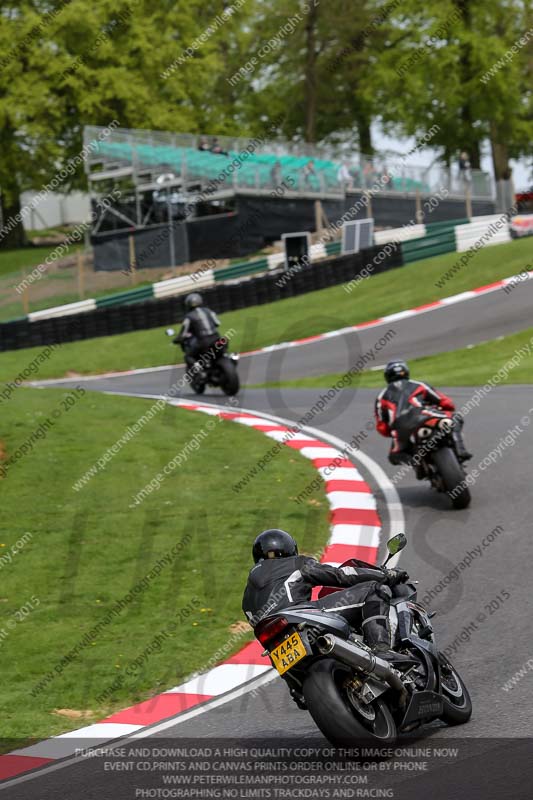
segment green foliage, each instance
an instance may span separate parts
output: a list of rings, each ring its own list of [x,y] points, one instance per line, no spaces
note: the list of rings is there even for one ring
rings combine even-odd
[[[32,736],[39,739],[101,720],[105,715],[169,689],[206,665],[229,640],[228,655],[253,637],[242,619],[241,598],[251,562],[251,542],[261,528],[282,526],[295,532],[303,552],[320,552],[328,536],[328,502],[323,495],[309,505],[292,501],[317,475],[312,465],[289,448],[283,448],[237,497],[230,486],[267,452],[271,442],[260,433],[231,422],[214,420],[204,415],[170,407],[157,413],[77,494],[71,487],[151,406],[151,401],[87,393],[65,411],[69,390],[16,390],[16,395],[2,405],[4,454],[11,457],[56,410],[64,410],[46,437],[32,440],[32,449],[13,463],[0,483],[2,522],[0,535],[2,624],[8,635],[2,637],[3,679],[0,688],[2,707],[1,737],[10,751]],[[131,508],[132,498],[180,453],[189,454],[140,505]],[[99,623],[99,632],[61,671],[53,668]],[[34,594],[37,606],[12,628],[7,622]],[[105,626],[101,621],[130,591],[134,599]],[[163,565],[140,593],[132,591],[160,561]],[[176,628],[156,646],[150,644],[171,622]],[[230,627],[239,621],[245,632],[234,639]],[[96,699],[121,677],[123,681],[102,700]],[[31,692],[51,671],[53,675],[33,697]],[[182,543],[177,556],[170,561],[171,548]],[[139,669],[130,665],[147,651]],[[26,541],[9,561],[13,546]],[[54,713],[58,709],[70,709],[71,716]]]
[[[437,123],[440,132],[433,140],[446,158],[467,145],[473,152],[487,136],[503,149],[500,160],[530,152],[533,135],[531,38],[484,83],[480,80],[533,25],[531,0],[430,0],[422,5],[415,0],[363,0],[355,6],[348,0],[333,0],[315,4],[315,0],[233,0],[234,13],[225,16],[226,0],[162,0],[156,4],[143,0],[9,0],[0,4],[0,183],[5,207],[15,203],[20,190],[41,188],[81,150],[84,125],[105,125],[116,119],[121,127],[253,135],[264,128],[265,119],[282,118],[280,130],[285,136],[321,140],[342,132],[343,138],[364,150],[371,149],[370,123],[378,119],[398,134],[423,134]],[[61,185],[64,190],[85,185],[82,166]],[[253,58],[257,62],[238,80],[230,81]],[[398,68],[417,53],[422,55],[404,72]]]

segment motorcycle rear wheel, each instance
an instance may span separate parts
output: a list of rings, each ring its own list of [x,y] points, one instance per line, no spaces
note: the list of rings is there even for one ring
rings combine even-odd
[[[307,707],[315,723],[330,743],[336,746],[352,746],[359,741],[385,746],[393,744],[397,737],[397,728],[390,711],[383,699],[379,697],[366,707],[368,714],[363,716],[349,699],[347,691],[343,686],[353,673],[349,668],[332,659],[320,659],[312,665],[303,685],[303,692]]]
[[[233,396],[239,392],[240,386],[239,375],[233,361],[225,357],[219,360],[218,366],[222,374],[221,387],[226,395]]]
[[[468,487],[464,485],[465,475],[463,470],[457,459],[454,451],[448,447],[444,447],[433,453],[433,461],[442,479],[446,492],[449,496],[453,506],[456,509],[463,509],[469,506],[471,499],[471,495]],[[456,491],[460,485],[460,491]]]

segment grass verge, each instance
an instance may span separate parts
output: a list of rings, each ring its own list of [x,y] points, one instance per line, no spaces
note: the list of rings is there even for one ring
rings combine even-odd
[[[317,475],[311,463],[285,447],[253,481],[249,488],[236,496],[231,487],[269,449],[269,441],[258,431],[171,406],[160,412],[77,493],[71,487],[148,408],[151,401],[87,393],[68,405],[75,391],[18,389],[13,402],[3,402],[0,457],[4,464],[49,418],[54,422],[43,437],[33,436],[31,449],[9,466],[0,484],[2,516],[0,543],[0,642],[3,678],[0,687],[2,711],[1,739],[4,751],[20,746],[31,737],[39,739],[89,724],[181,682],[187,675],[203,667],[242,625],[241,598],[251,559],[251,540],[261,528],[282,526],[294,532],[304,552],[320,552],[327,538],[327,499],[301,506],[291,501]],[[209,431],[190,454],[141,505],[131,507],[133,497],[202,431]],[[95,626],[142,580],[143,586],[106,625]],[[251,638],[246,625],[245,631],[221,660]],[[88,635],[85,645],[67,663],[61,659]],[[166,561],[173,545],[179,545],[179,555]],[[148,581],[143,581],[159,562],[163,567]],[[169,622],[177,627],[168,633]]]
[[[527,238],[480,250],[468,264],[440,289],[434,285],[462,254],[452,253],[414,263],[362,281],[354,292],[348,294],[341,285],[272,303],[224,314],[222,320],[222,331],[235,330],[236,334],[232,340],[232,348],[242,352],[271,344],[297,339],[369,320],[429,302],[519,273],[533,260],[533,238]],[[174,362],[181,355],[165,338],[161,328],[66,344],[57,348],[53,356],[39,369],[39,378],[58,377],[72,370],[85,374],[163,365]],[[39,351],[38,347],[22,351],[1,353],[0,366],[6,380],[11,379],[18,373],[18,366],[29,364]],[[504,301],[512,302],[512,296]]]
[[[24,269],[29,273],[33,268],[43,263],[47,256],[49,256],[56,246],[52,245],[41,247],[30,247],[12,250],[0,250],[0,276],[10,275]],[[83,246],[79,244],[70,244],[64,255],[75,252]],[[22,272],[19,277],[22,281]]]
[[[510,361],[515,355],[520,363],[510,368],[500,382],[504,384],[533,384],[533,327],[524,331],[496,340],[445,353],[409,360],[412,378],[423,380],[438,386],[466,386],[483,385]],[[275,387],[296,388],[325,388],[330,387],[343,377],[343,373],[332,373],[319,376],[308,377],[277,383],[270,383],[251,388]],[[381,370],[363,371],[356,377],[351,385],[363,388],[383,387],[383,375]]]

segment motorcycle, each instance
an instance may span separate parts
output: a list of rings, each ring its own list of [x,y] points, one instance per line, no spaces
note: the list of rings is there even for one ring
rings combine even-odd
[[[203,394],[207,385],[221,388],[226,395],[233,396],[239,392],[240,384],[237,366],[239,359],[239,355],[235,353],[228,354],[228,340],[222,337],[217,340],[205,352],[200,355],[195,363],[188,365],[187,373],[190,386],[196,394]],[[175,329],[168,328],[165,333],[170,337],[176,337]]]
[[[447,493],[455,509],[464,509],[471,503],[471,494],[465,480],[467,474],[457,456],[453,434],[454,427],[457,423],[451,413],[432,406],[417,408],[411,406],[399,414],[394,424],[395,429],[409,440],[412,455],[411,461],[417,468],[417,478],[429,480],[433,488],[440,492]]]
[[[458,672],[438,648],[428,612],[416,601],[417,587],[410,582],[392,589],[389,620],[392,650],[410,658],[388,662],[375,655],[343,617],[307,603],[280,610],[264,618],[255,629],[256,636],[265,648],[264,653],[287,683],[293,698],[300,708],[308,710],[320,731],[334,746],[352,746],[360,740],[388,746],[395,742],[399,733],[407,733],[424,724],[439,719],[450,725],[464,724],[471,718],[472,706],[468,691]],[[388,556],[381,568],[407,544],[406,536],[402,533],[387,541]],[[376,567],[358,559],[350,559],[341,566]],[[337,589],[322,587],[319,597]]]

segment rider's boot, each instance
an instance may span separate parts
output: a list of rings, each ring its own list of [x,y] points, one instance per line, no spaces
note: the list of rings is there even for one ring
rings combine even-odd
[[[417,480],[423,480],[426,476],[426,471],[422,462],[414,460],[411,462],[415,472],[415,476]]]
[[[385,618],[379,619],[374,618],[364,623],[363,627],[364,639],[367,644],[371,647],[373,653],[379,658],[388,662],[394,662],[399,663],[403,662],[412,664],[414,660],[410,657],[396,652],[391,649],[389,631]]]
[[[472,455],[466,448],[463,437],[462,432],[456,429],[453,434],[453,438],[457,457],[460,462],[465,462],[472,458]]]

